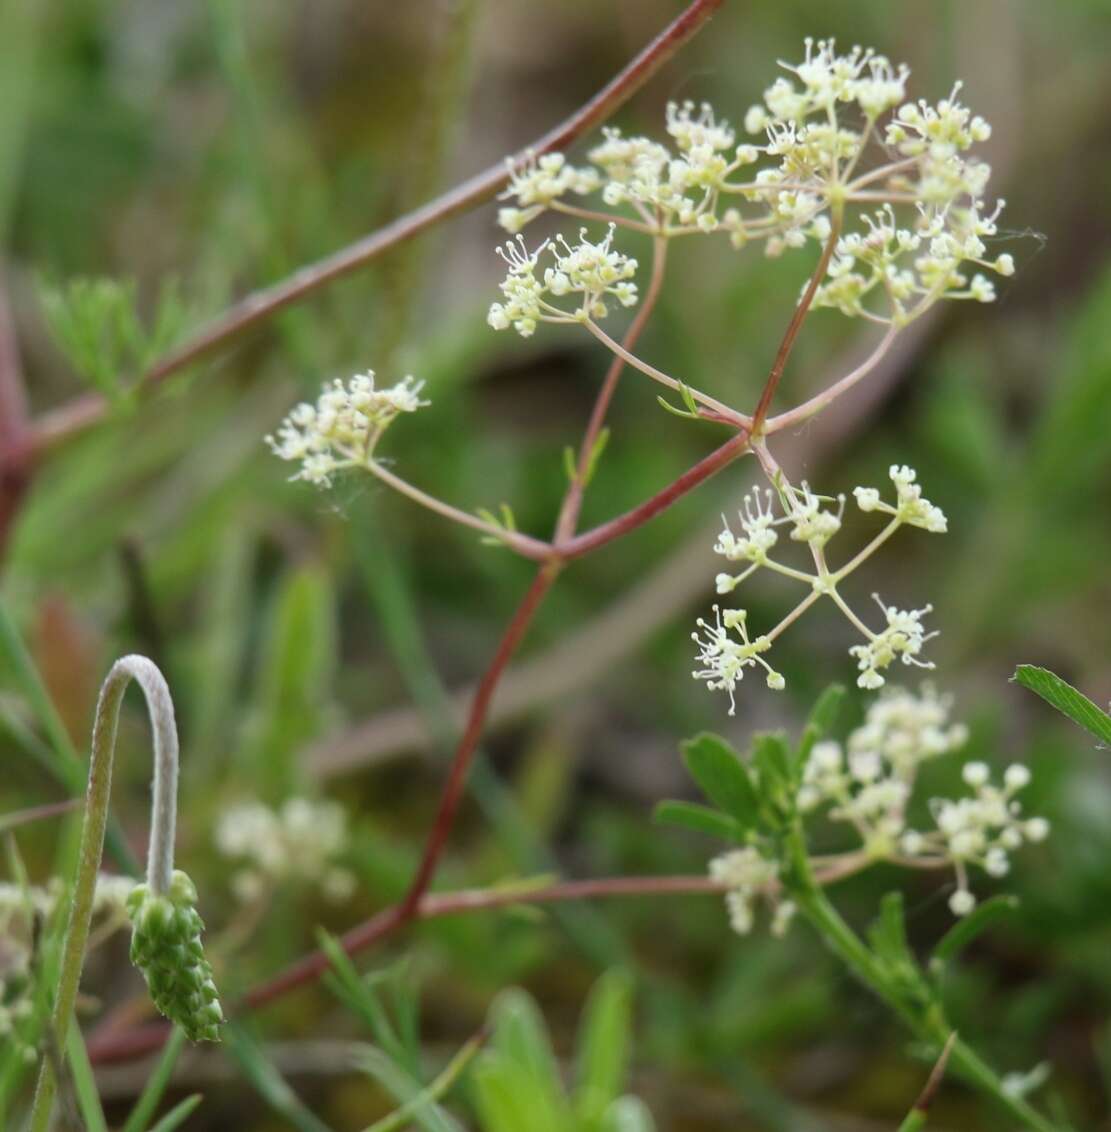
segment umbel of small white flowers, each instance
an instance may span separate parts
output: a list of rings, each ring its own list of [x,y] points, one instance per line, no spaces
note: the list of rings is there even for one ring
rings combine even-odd
[[[588,152],[589,167],[575,168],[559,152],[510,164],[510,183],[502,197],[515,203],[499,210],[499,224],[514,235],[547,210],[664,237],[725,233],[736,248],[761,240],[769,256],[829,239],[835,223],[840,234],[815,304],[887,325],[904,326],[942,298],[990,301],[996,296],[989,277],[968,267],[1009,275],[1015,270],[1010,254],[989,256],[985,240],[996,236],[1001,202],[984,203],[991,168],[969,152],[991,135],[990,125],[959,102],[960,84],[935,105],[905,101],[909,70],[868,49],[838,54],[833,40],[806,40],[803,62],[782,65],[791,75],[778,78],[743,118],[753,141],[737,144],[735,131],[706,104],[668,104],[666,119],[667,144],[606,127],[603,142]],[[504,318],[491,310],[491,325],[531,335],[538,320],[534,292],[526,288],[529,313],[518,319],[509,309],[520,288],[511,280],[519,265],[511,262]],[[574,200],[597,192],[610,213],[585,208]]]
[[[236,896],[246,902],[255,903],[281,883],[290,882],[316,885],[328,900],[339,901],[349,898],[355,887],[355,876],[336,862],[349,849],[346,815],[342,807],[334,801],[292,796],[277,811],[258,801],[241,801],[230,806],[219,815],[214,832],[214,842],[219,853],[242,864],[231,877],[231,885]]]
[[[637,300],[637,286],[632,281],[638,261],[612,249],[615,225],[611,224],[604,239],[596,243],[589,241],[585,228],[580,231],[578,242],[572,246],[561,236],[543,243],[533,253],[527,250],[522,237],[498,250],[510,270],[500,286],[505,302],[491,304],[486,321],[493,329],[502,330],[512,326],[524,337],[531,336],[539,321],[560,323],[581,322],[605,317],[609,311],[604,298],[611,296],[624,307],[633,306]],[[555,262],[543,270],[542,279],[537,276],[540,256],[549,251]],[[549,300],[577,296],[577,305],[570,310]]]
[[[814,494],[805,482],[798,488],[780,485],[780,492],[755,487],[744,500],[738,515],[740,533],[735,533],[726,519],[714,550],[729,561],[747,564],[739,574],[719,573],[716,578],[716,592],[726,596],[761,567],[807,585],[808,593],[770,632],[749,638],[746,610],[715,607],[715,622],[699,619],[692,638],[698,646],[696,679],[705,681],[710,689],[729,693],[731,715],[735,712],[735,690],[747,667],[762,666],[769,687],[781,691],[786,681],[763,657],[778,636],[822,596],[830,598],[866,640],[848,650],[859,666],[858,685],[870,690],[884,685],[883,671],[895,660],[927,669],[933,665],[919,658],[924,644],[935,634],[925,632],[921,619],[931,609],[901,610],[878,601],[887,625],[875,632],[850,608],[837,587],[902,526],[912,526],[934,533],[945,533],[948,524],[942,510],[923,497],[914,469],[894,464],[889,473],[897,494],[894,504],[883,500],[878,489],[857,487],[853,495],[860,510],[888,515],[888,524],[859,552],[838,570],[828,567],[824,549],[841,528],[844,498],[838,497],[836,511],[823,506],[829,499]],[[791,539],[809,545],[815,569],[808,573],[770,557],[783,526],[789,526]]]
[[[829,817],[854,829],[860,846],[838,857],[855,872],[880,862],[918,868],[953,868],[958,883],[948,902],[953,915],[966,916],[977,904],[970,889],[969,868],[978,867],[994,878],[1004,877],[1009,869],[1009,854],[1028,842],[1040,842],[1049,835],[1049,823],[1042,817],[1025,817],[1016,795],[1031,780],[1028,769],[1017,763],[1005,769],[1002,787],[991,784],[989,768],[983,762],[967,762],[962,776],[974,793],[968,798],[931,800],[930,807],[937,828],[923,833],[910,827],[906,815],[921,764],[959,749],[967,740],[967,728],[950,722],[951,701],[926,684],[917,694],[901,688],[887,688],[869,708],[864,723],[850,734],[845,744],[830,740],[817,742],[810,751],[796,799],[800,813],[808,816],[826,807]],[[742,935],[752,931],[754,902],[761,895],[775,907],[772,932],[784,931],[795,909],[789,901],[780,901],[777,861],[753,845],[712,858],[708,867],[711,878],[730,886],[725,900],[732,928]]]
[[[828,805],[830,818],[850,825],[859,836],[861,850],[869,861],[883,861],[915,867],[953,867],[958,885],[949,902],[954,915],[967,915],[977,903],[969,888],[969,867],[977,866],[996,879],[1009,872],[1009,854],[1026,842],[1042,841],[1050,832],[1045,818],[1024,816],[1016,794],[1031,781],[1027,767],[1014,763],[1005,769],[1002,787],[991,784],[989,766],[979,761],[965,763],[962,774],[973,795],[953,800],[934,798],[929,806],[937,828],[923,832],[909,827],[906,814],[922,763],[960,748],[968,737],[963,725],[948,723],[952,703],[927,684],[917,696],[901,689],[890,689],[870,706],[864,724],[850,734],[845,745],[832,741],[818,742],[811,751],[796,800],[801,811],[808,814]]]
[[[372,460],[377,442],[390,424],[402,413],[411,413],[428,404],[419,397],[423,384],[408,375],[392,387],[377,389],[373,370],[352,377],[346,384],[338,379],[324,385],[315,404],[305,402],[297,405],[282,422],[275,434],[265,437],[265,441],[275,455],[282,459],[300,464],[300,468],[290,479],[303,480],[327,488],[336,473],[349,468],[367,468]]]

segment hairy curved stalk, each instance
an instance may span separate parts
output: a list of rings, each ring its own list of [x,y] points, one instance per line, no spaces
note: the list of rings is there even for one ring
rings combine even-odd
[[[172,879],[178,772],[178,741],[172,699],[166,682],[156,665],[145,657],[129,654],[114,663],[100,690],[93,729],[88,785],[76,877],[64,941],[60,974],[50,1026],[50,1040],[62,1049],[73,1016],[90,928],[97,877],[102,857],[108,814],[119,712],[125,690],[132,679],[138,683],[146,699],[152,729],[154,761],[152,814],[146,883],[154,895],[167,893]],[[31,1132],[43,1132],[48,1126],[56,1085],[50,1057],[43,1057],[30,1123]]]

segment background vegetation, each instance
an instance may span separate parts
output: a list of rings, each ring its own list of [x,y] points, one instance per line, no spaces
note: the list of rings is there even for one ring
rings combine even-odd
[[[353,833],[345,862],[360,882],[350,899],[331,903],[310,886],[284,888],[219,973],[229,998],[314,946],[316,925],[340,932],[402,893],[432,817],[462,690],[482,671],[531,567],[360,482],[326,495],[291,483],[260,441],[293,402],[328,377],[368,369],[424,377],[432,405],[390,439],[412,480],[468,508],[512,502],[521,529],[548,532],[563,485],[562,446],[576,440],[606,358],[583,337],[549,332],[527,342],[489,332],[483,317],[500,275],[491,205],[315,296],[136,406],[124,395],[111,421],[51,454],[39,469],[7,548],[1,591],[75,747],[86,749],[95,691],[113,657],[134,650],[156,658],[174,687],[184,747],[179,856],[197,881],[210,931],[220,934],[237,916],[227,868],[211,839],[220,810],[246,796],[326,795],[344,804]],[[936,99],[963,75],[967,100],[996,126],[989,148],[1019,270],[993,307],[953,304],[900,347],[891,366],[780,459],[834,491],[877,481],[894,458],[914,464],[951,523],[946,539],[892,544],[857,583],[903,605],[928,594],[943,632],[931,653],[985,759],[1030,762],[1029,809],[1054,820],[1051,842],[1023,854],[1010,884],[1022,907],[971,950],[951,998],[960,1031],[1009,1071],[1053,1062],[1050,1087],[1079,1128],[1105,1127],[1111,1087],[1111,761],[1039,702],[1006,681],[1019,661],[1047,665],[1105,704],[1111,692],[1111,274],[1108,270],[1111,106],[1107,4],[998,0],[830,5],[797,1],[734,3],[617,118],[631,129],[656,131],[668,98],[706,98],[735,122],[808,33],[868,44],[913,66],[915,93]],[[167,331],[201,324],[227,301],[345,243],[533,137],[584,100],[680,8],[673,0],[274,4],[19,0],[0,11],[7,97],[0,99],[0,229],[7,233],[3,273],[33,410],[45,412],[82,386],[48,325],[47,286],[84,275],[132,279],[148,326],[177,280]],[[776,647],[786,695],[746,682],[736,718],[690,679],[690,617],[709,602],[712,531],[755,474],[744,460],[633,536],[572,567],[554,591],[507,683],[439,886],[476,886],[545,871],[573,876],[703,870],[707,845],[648,823],[653,802],[689,789],[675,752],[679,738],[709,726],[744,744],[753,728],[796,726],[824,684],[849,675],[847,624],[820,606]],[[636,1006],[633,1087],[666,1129],[882,1129],[896,1126],[926,1072],[882,1007],[849,981],[803,927],[781,941],[731,936],[719,898],[693,896],[555,907],[542,916],[499,913],[422,925],[360,963],[379,967],[405,953],[421,986],[424,1053],[437,1067],[477,1029],[498,990],[519,983],[537,997],[564,1057],[590,984],[614,965],[631,972]],[[754,400],[808,265],[700,244],[675,249],[672,277],[640,352],[742,406]],[[342,1052],[367,1033],[325,988],[309,988],[258,1014],[254,1033],[310,1111],[335,1130],[362,1128],[392,1104]],[[708,430],[660,411],[652,388],[630,376],[617,396],[611,441],[586,504],[585,522],[600,521],[650,495],[709,448]],[[206,1094],[187,1128],[307,1126],[258,1102],[244,1044],[184,1056],[171,1095]],[[0,813],[66,796],[28,750],[42,723],[10,668],[3,669]],[[796,392],[862,345],[857,327],[821,311],[809,319],[784,383]],[[126,722],[115,813],[139,845],[147,823],[145,720],[134,709]],[[84,987],[112,1012],[140,990],[117,938],[90,963]],[[904,879],[912,941],[926,949],[947,926],[946,894],[930,877]],[[970,1092],[947,1084],[934,1111],[939,1130],[996,1127]],[[64,822],[33,825],[18,841],[32,879],[49,876]],[[108,1115],[121,1118],[148,1070],[132,1064],[102,1070]],[[841,890],[848,917],[864,923],[893,877],[870,875]],[[783,599],[773,582],[751,590],[753,619],[771,617]]]

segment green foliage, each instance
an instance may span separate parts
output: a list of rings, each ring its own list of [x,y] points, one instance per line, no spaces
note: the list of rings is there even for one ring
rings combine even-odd
[[[721,737],[708,733],[703,733],[681,745],[682,758],[688,771],[706,797],[744,830],[755,829],[759,823],[760,799],[751,776],[735,750]]]
[[[1015,896],[1000,893],[979,904],[969,915],[958,920],[946,933],[934,948],[931,960],[931,969],[939,972],[956,959],[962,951],[977,939],[982,933],[999,920],[1014,912],[1020,903]]]
[[[157,1108],[167,1087],[181,1051],[186,1040],[185,1032],[179,1027],[174,1027],[162,1050],[157,1062],[127,1118],[121,1132],[145,1132],[150,1120]],[[167,1115],[167,1120],[172,1113]]]
[[[75,1023],[71,1023],[66,1044],[66,1054],[78,1108],[87,1132],[108,1132],[108,1127],[97,1089],[96,1083],[83,1038]]]
[[[254,791],[274,804],[303,788],[302,773],[296,759],[304,744],[319,733],[327,712],[334,678],[336,619],[334,587],[326,571],[318,566],[304,566],[281,577],[268,611],[254,697],[242,756]]]
[[[299,1132],[331,1132],[327,1124],[316,1117],[297,1096],[251,1033],[241,1024],[231,1023],[226,1027],[226,1048],[238,1063],[248,1081],[271,1109]]]
[[[631,1022],[631,983],[627,975],[615,970],[603,975],[595,985],[582,1016],[575,1059],[576,1069],[574,1090],[568,1094],[553,1053],[546,1024],[533,999],[521,990],[508,990],[499,995],[490,1012],[491,1037],[488,1049],[477,1058],[473,1073],[476,1104],[483,1132],[519,1132],[523,1127],[542,1132],[646,1132],[654,1127],[646,1109],[637,1099],[623,1094],[628,1058]]]
[[[171,278],[162,284],[148,325],[144,326],[138,310],[136,285],[133,280],[75,278],[63,284],[40,283],[40,298],[48,324],[59,346],[74,369],[112,401],[120,404],[128,395],[127,379],[139,377],[180,335],[190,314],[181,298],[177,281]]]
[[[1111,716],[1066,682],[1048,670],[1030,665],[1021,665],[1016,670],[1013,680],[1034,692],[1079,726],[1090,733],[1102,744],[1111,744]]]

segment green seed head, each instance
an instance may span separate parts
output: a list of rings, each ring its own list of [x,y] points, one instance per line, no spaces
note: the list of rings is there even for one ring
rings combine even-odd
[[[153,895],[146,884],[137,885],[130,895],[127,904],[133,927],[130,958],[144,975],[154,1004],[164,1016],[180,1026],[192,1041],[218,1040],[223,1016],[210,965],[205,958],[201,941],[203,923],[194,906],[197,896],[195,885],[184,872],[174,871],[169,891],[160,896]]]

